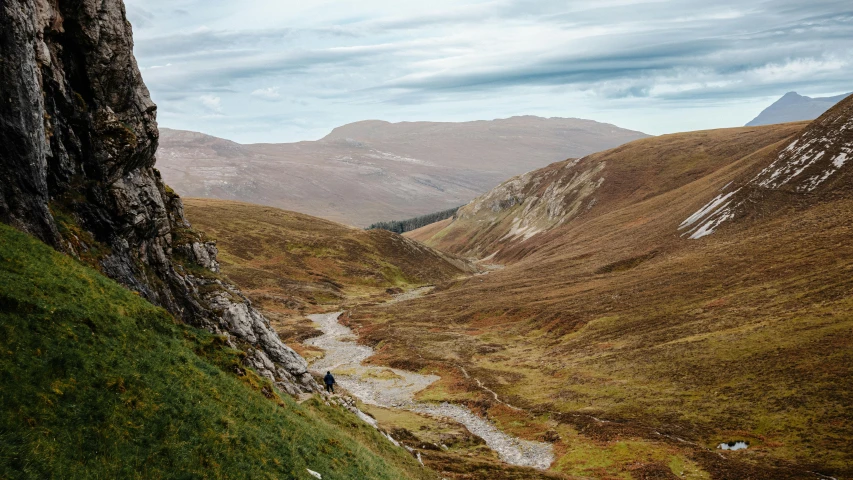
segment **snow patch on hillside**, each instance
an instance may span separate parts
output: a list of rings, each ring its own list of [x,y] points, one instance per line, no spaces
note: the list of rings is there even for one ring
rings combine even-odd
[[[732,191],[728,191],[732,183],[727,184],[715,198],[687,218],[679,225],[678,230],[691,229],[681,235],[696,239],[712,234],[723,223],[733,219],[746,204],[747,200],[743,195],[737,196],[744,188],[749,188],[752,196],[755,192],[761,198],[761,190],[770,190],[785,189],[800,193],[808,193],[813,191],[844,168],[853,152],[853,140],[848,130],[853,130],[853,117],[848,106],[846,111],[842,110],[833,115],[822,117],[811,125],[794,141],[779,151],[774,161],[750,180]]]
[[[791,153],[786,150],[768,167],[763,170],[756,178],[766,177],[757,184],[764,188],[777,188],[791,181],[817,162],[825,155],[825,151],[806,150],[813,146],[817,141],[814,138]]]
[[[716,228],[726,221],[732,219],[734,216],[733,212],[727,208],[731,203],[727,203],[717,212],[712,219],[695,230],[689,238],[692,239],[698,239],[711,234],[714,232]]]
[[[810,192],[815,190],[820,185],[836,173],[843,167],[847,160],[847,156],[851,151],[851,147],[846,145],[840,149],[843,150],[831,160],[824,171],[819,174],[810,176],[802,184],[797,187],[797,191],[802,192]]]
[[[541,230],[532,225],[522,226],[523,219],[519,217],[514,219],[510,230],[501,240],[522,238],[522,241],[525,241],[539,233],[543,230]]]
[[[685,220],[679,227],[680,230],[688,227],[716,211],[719,206],[728,200],[741,189],[738,189],[726,194],[721,194]]]

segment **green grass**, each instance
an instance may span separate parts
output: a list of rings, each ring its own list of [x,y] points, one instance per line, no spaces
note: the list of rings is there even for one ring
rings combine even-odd
[[[0,224],[0,478],[146,478],[312,478],[306,468],[322,473],[324,479],[374,478],[379,479],[434,478],[406,452],[388,443],[380,434],[343,409],[314,399],[299,406],[288,396],[267,398],[260,392],[266,382],[250,371],[238,378],[234,368],[242,353],[223,346],[222,338],[179,324],[165,312],[73,259],[60,254],[28,236]]]

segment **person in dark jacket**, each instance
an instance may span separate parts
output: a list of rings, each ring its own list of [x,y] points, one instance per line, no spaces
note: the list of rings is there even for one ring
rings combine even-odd
[[[326,387],[326,391],[329,392],[334,393],[334,385],[336,382],[334,378],[331,373],[328,370],[324,378],[324,382]]]

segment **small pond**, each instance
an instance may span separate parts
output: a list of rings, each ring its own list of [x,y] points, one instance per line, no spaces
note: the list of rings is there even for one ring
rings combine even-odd
[[[719,444],[717,448],[724,450],[733,450],[733,451],[746,449],[749,447],[749,443],[745,441],[730,441],[732,442],[723,443]]]

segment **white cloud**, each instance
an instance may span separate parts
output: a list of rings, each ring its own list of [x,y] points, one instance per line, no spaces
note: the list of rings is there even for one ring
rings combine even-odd
[[[203,95],[199,97],[199,99],[204,107],[211,113],[217,114],[221,114],[222,112],[221,97],[216,96],[212,95]]]
[[[269,87],[267,88],[263,88],[252,91],[251,95],[255,97],[267,100],[273,101],[281,99],[281,95],[279,91],[280,87]]]

